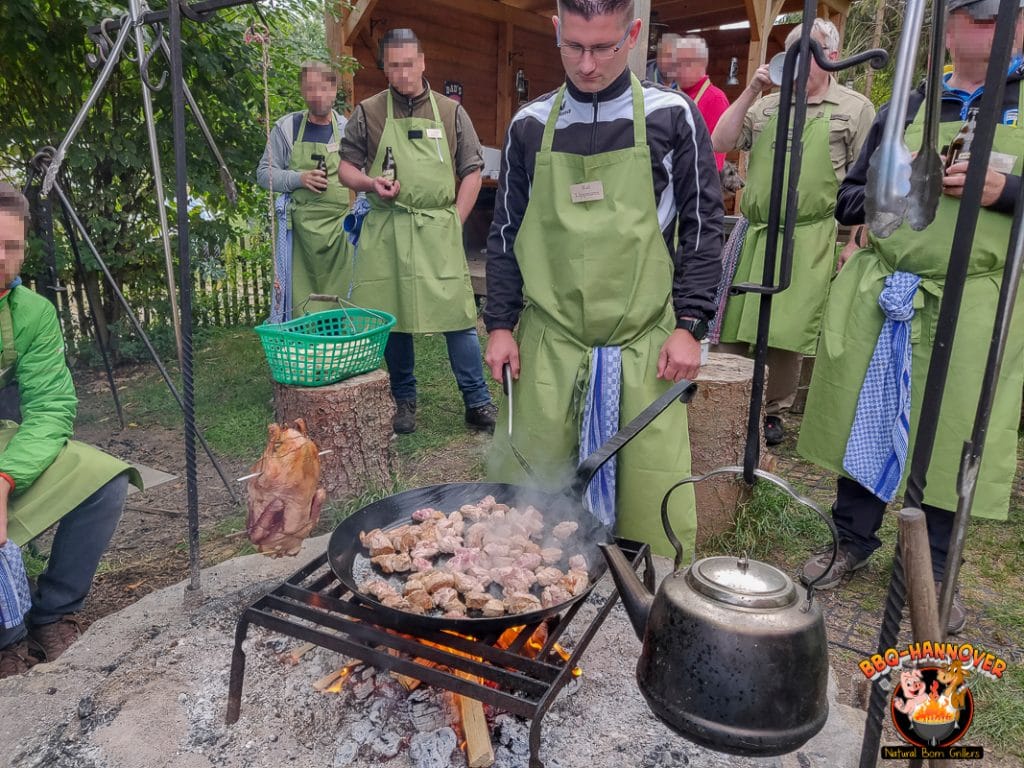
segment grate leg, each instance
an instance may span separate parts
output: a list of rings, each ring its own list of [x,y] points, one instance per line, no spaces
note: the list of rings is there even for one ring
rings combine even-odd
[[[529,768],[544,768],[544,764],[539,755],[541,743],[541,727],[544,713],[537,713],[540,715],[534,717],[531,722],[530,735],[530,757]]]
[[[240,717],[241,699],[245,668],[245,654],[242,648],[243,643],[246,638],[249,623],[247,610],[242,616],[236,626],[235,638],[229,682],[228,701],[225,721],[227,725],[235,724]]]

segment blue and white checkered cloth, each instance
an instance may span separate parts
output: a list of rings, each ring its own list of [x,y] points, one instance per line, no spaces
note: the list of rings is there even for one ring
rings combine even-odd
[[[10,629],[23,623],[23,618],[31,606],[31,595],[26,572],[24,567],[20,548],[9,538],[0,549],[0,624],[3,628]]]
[[[921,278],[911,273],[897,271],[887,278],[878,299],[879,304],[886,316],[862,386],[842,465],[851,477],[883,501],[890,502],[899,487],[908,453],[911,403],[911,377],[912,347],[910,339],[911,323],[914,313],[914,299]]]
[[[350,212],[344,219],[343,228],[350,243],[353,247],[352,266],[350,284],[345,298],[350,300],[354,288],[356,265],[359,251],[358,246],[363,221],[371,207],[364,193],[360,193],[357,197]]]
[[[275,212],[277,221],[276,240],[274,251],[274,273],[280,291],[275,286],[272,290],[272,302],[269,323],[281,323],[292,318],[291,293],[291,277],[293,242],[293,234],[289,225],[288,208],[291,198],[289,193],[278,194],[275,203]]]
[[[581,462],[618,431],[620,409],[622,360],[620,347],[594,347],[591,360],[590,382],[584,408],[581,430],[579,457]],[[606,525],[614,525],[616,518],[616,460],[613,456],[594,476],[585,491],[583,501],[585,508]]]

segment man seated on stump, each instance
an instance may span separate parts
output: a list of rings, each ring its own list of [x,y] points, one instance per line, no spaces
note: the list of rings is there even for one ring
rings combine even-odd
[[[20,398],[21,423],[0,422],[0,546],[7,545],[8,538],[20,547],[59,521],[45,571],[40,575],[31,599],[31,608],[19,624],[6,628],[0,623],[0,678],[22,673],[40,661],[53,661],[80,636],[82,627],[73,615],[81,609],[101,558],[121,517],[129,481],[142,488],[138,474],[128,465],[89,446],[70,440],[78,402],[64,355],[64,343],[56,312],[51,302],[22,285],[18,276],[24,258],[29,209],[27,199],[11,185],[0,182],[0,325],[2,398]]]

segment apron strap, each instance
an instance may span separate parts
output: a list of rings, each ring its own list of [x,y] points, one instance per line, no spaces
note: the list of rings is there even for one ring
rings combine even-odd
[[[693,100],[695,104],[698,104],[710,85],[710,78],[706,77],[705,81],[695,96]]]
[[[302,119],[300,123],[298,134],[296,141],[301,143],[304,139],[305,132],[308,121],[308,110],[304,110],[302,114]],[[333,115],[332,118],[333,121]]]
[[[433,91],[428,88],[428,93],[433,115],[433,121],[440,124],[441,121],[437,104]],[[392,88],[389,85],[387,92],[387,109],[386,116],[388,120],[394,119],[393,98]]]
[[[631,73],[630,79],[633,109],[634,146],[643,146],[647,143],[646,120],[642,86],[638,78]],[[546,122],[540,152],[551,152],[555,128],[564,98],[566,87],[564,82],[556,93],[554,102]]]

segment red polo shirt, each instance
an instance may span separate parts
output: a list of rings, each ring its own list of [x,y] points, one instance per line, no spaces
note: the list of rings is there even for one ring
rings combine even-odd
[[[729,106],[729,100],[721,89],[708,82],[709,78],[705,76],[692,87],[683,90],[690,98],[697,102],[697,106],[707,125],[709,133],[713,132],[718,121]],[[725,153],[715,153],[716,163],[720,173],[725,160]],[[708,86],[698,101],[698,95],[706,82]]]

